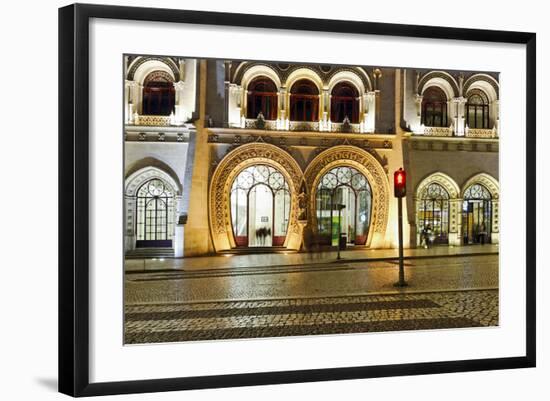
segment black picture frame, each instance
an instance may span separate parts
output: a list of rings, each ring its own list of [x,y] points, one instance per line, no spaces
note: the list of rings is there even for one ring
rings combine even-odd
[[[536,363],[536,250],[536,161],[535,157],[536,131],[536,34],[532,33],[379,23],[177,10],[97,5],[75,4],[59,9],[59,303],[59,391],[72,396],[87,396],[273,384],[351,379],[534,367]],[[88,114],[89,100],[89,24],[91,18],[131,20],[279,29],[362,34],[523,44],[526,48],[526,190],[526,351],[524,356],[488,359],[460,360],[387,365],[253,373],[94,383],[89,381],[89,222],[89,118]]]

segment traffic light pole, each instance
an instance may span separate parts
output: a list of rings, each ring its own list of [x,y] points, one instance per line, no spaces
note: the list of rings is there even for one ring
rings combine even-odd
[[[402,205],[403,197],[397,198],[398,204],[398,239],[399,245],[398,243],[399,249],[399,280],[395,285],[401,287],[408,286],[405,280],[404,269],[403,243],[403,214],[402,209],[403,209]]]
[[[404,197],[406,197],[406,173],[403,168],[399,168],[398,170],[394,172],[394,195],[397,199],[398,205],[398,236],[399,258],[399,279],[395,286],[400,287],[408,286],[405,280],[404,269],[403,244],[403,210],[402,202]]]

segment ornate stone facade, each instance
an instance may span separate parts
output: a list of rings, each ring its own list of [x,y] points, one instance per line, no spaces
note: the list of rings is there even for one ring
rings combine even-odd
[[[331,169],[345,166],[354,168],[367,179],[372,191],[366,242],[348,242],[356,247],[388,248],[396,245],[397,205],[393,196],[390,177],[400,167],[405,168],[408,176],[406,206],[405,246],[416,246],[418,214],[417,194],[429,183],[439,183],[449,194],[449,245],[461,245],[461,214],[464,189],[476,183],[482,185],[491,193],[491,242],[498,243],[499,221],[498,158],[499,139],[498,110],[498,74],[462,71],[432,71],[421,69],[380,68],[375,66],[344,66],[216,60],[203,60],[155,56],[127,56],[125,68],[125,155],[127,176],[127,237],[131,240],[135,225],[135,212],[131,192],[148,179],[161,178],[167,183],[172,178],[181,198],[175,234],[182,255],[202,255],[236,248],[231,216],[231,186],[238,174],[248,167],[259,164],[271,166],[283,175],[289,187],[288,225],[276,246],[296,251],[307,249],[308,235],[317,231],[317,190],[320,179]],[[170,115],[141,115],[145,80],[160,79],[174,84],[174,108]],[[440,126],[426,126],[425,107],[429,87],[436,87],[445,93],[446,116]],[[294,84],[308,80],[313,92],[304,96],[316,104],[311,116],[299,118],[290,108],[300,99],[291,91]],[[468,119],[467,98],[474,93],[484,92],[489,120],[482,127]],[[254,95],[248,85],[258,80],[272,81],[274,89]],[[266,99],[259,101],[254,96],[268,96],[269,109],[255,114],[272,118],[256,118],[248,111],[249,103],[266,108]],[[158,171],[142,171],[139,180],[130,174],[154,158]],[[349,87],[351,95],[338,95],[335,87]],[[202,240],[200,246],[192,244],[198,237]],[[346,115],[338,114],[345,103]],[[239,242],[242,252],[248,248]],[[195,206],[190,213],[191,200]]]

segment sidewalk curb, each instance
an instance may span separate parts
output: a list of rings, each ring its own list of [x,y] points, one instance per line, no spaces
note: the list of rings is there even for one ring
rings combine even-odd
[[[154,302],[142,302],[125,304],[124,307],[143,306],[198,304],[221,303],[254,302],[271,301],[298,300],[310,300],[332,298],[362,297],[371,296],[413,295],[432,294],[473,291],[499,291],[499,287],[481,287],[477,288],[464,288],[442,289],[404,290],[400,291],[394,290],[359,293],[344,294],[338,295],[334,294],[322,296],[317,295],[313,296],[293,296],[283,297],[243,299],[235,298],[198,300],[180,301]]]
[[[370,262],[393,261],[398,260],[398,256],[394,256],[390,257],[378,257],[366,258],[348,259],[344,258],[319,261],[308,263],[275,265],[265,266],[238,266],[218,268],[204,269],[175,268],[165,269],[132,270],[124,271],[125,274],[137,274],[167,272],[184,272],[217,271],[227,271],[237,269],[254,269],[270,267],[291,267],[304,266],[316,264],[318,265],[327,264],[343,264],[359,262]],[[444,255],[417,255],[405,256],[404,260],[430,259],[445,258],[463,257],[482,256],[499,255],[499,252],[481,252],[477,253],[458,254]]]

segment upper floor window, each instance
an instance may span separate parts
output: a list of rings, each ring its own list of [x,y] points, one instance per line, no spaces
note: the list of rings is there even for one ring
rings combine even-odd
[[[290,119],[294,121],[318,121],[319,105],[319,91],[313,82],[306,79],[303,79],[296,82],[292,87],[290,91]]]
[[[487,96],[481,91],[476,89],[471,91],[467,99],[466,109],[466,113],[467,123],[469,128],[476,128],[489,129],[489,104]]]
[[[260,77],[253,80],[248,86],[247,109],[247,118],[256,119],[261,111],[265,120],[273,120],[277,119],[277,89],[274,83],[269,79],[264,77]]]
[[[422,102],[422,122],[425,126],[436,127],[448,127],[447,110],[447,99],[445,93],[440,89],[436,87],[430,87],[424,92]]]
[[[164,115],[166,116],[173,112],[175,103],[175,90],[173,85],[173,81],[169,74],[163,71],[155,71],[148,75],[144,81],[143,96],[143,106],[142,115]]]
[[[359,101],[357,89],[352,85],[345,82],[341,82],[334,87],[331,93],[331,121],[341,123],[347,117],[351,123],[359,123]]]

